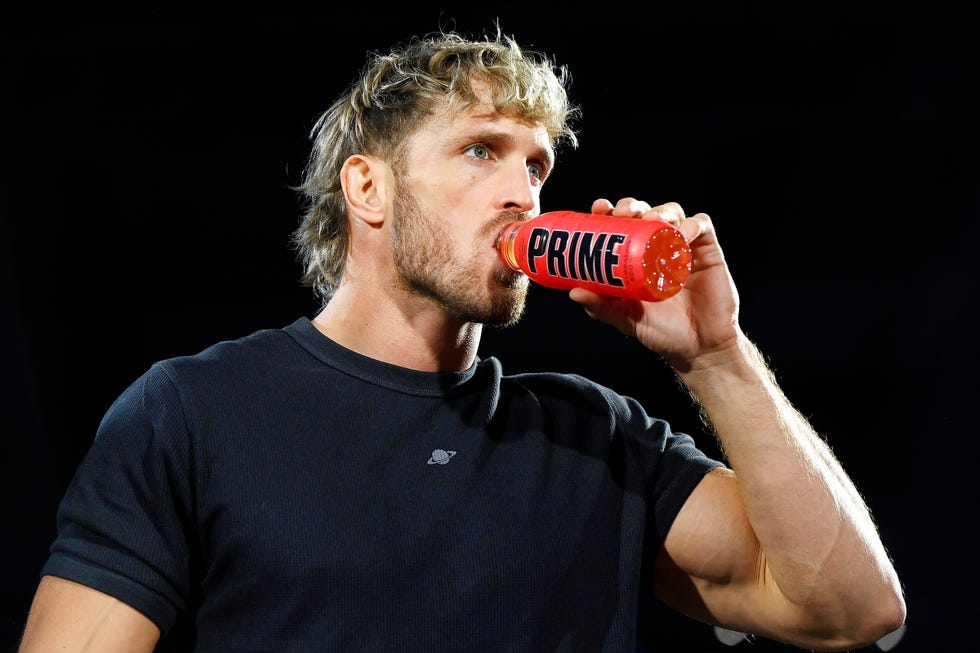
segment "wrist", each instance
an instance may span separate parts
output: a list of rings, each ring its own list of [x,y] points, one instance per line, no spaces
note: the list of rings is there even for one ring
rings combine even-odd
[[[703,352],[697,356],[687,360],[684,366],[673,366],[679,378],[689,388],[698,395],[698,389],[709,386],[716,387],[727,379],[733,382],[764,382],[771,377],[767,366],[761,353],[742,331],[738,330],[732,338],[719,346]]]

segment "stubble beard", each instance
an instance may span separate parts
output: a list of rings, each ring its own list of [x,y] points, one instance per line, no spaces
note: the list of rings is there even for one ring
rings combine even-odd
[[[461,322],[479,323],[503,327],[515,325],[523,315],[528,289],[528,278],[521,273],[501,267],[487,283],[484,265],[478,261],[459,262],[451,244],[455,241],[445,224],[427,216],[405,182],[399,178],[394,205],[394,214],[391,228],[395,269],[399,282],[408,290],[432,299],[449,315]],[[504,227],[502,223],[489,225],[476,236],[484,243],[494,230]]]

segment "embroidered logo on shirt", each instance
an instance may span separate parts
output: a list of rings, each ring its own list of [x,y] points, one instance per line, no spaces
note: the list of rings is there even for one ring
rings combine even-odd
[[[430,458],[426,463],[430,465],[435,464],[443,465],[447,464],[451,457],[452,457],[458,452],[454,451],[449,451],[441,449],[434,449]]]

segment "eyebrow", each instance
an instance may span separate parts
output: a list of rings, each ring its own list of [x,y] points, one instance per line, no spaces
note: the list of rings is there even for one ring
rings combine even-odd
[[[477,128],[460,135],[455,141],[461,144],[475,141],[507,146],[511,147],[515,147],[515,139],[509,132],[486,128]],[[549,147],[539,147],[532,152],[531,157],[542,161],[546,164],[549,170],[554,166],[555,158],[553,150]]]

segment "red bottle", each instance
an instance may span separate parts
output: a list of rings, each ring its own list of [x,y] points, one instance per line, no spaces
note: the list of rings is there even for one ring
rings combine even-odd
[[[497,245],[505,262],[512,268],[524,272],[532,281],[549,288],[565,290],[581,287],[599,294],[648,301],[659,301],[670,298],[682,289],[690,274],[692,258],[691,250],[680,231],[668,223],[657,220],[617,217],[568,211],[552,211],[526,221],[509,223],[499,234]]]

